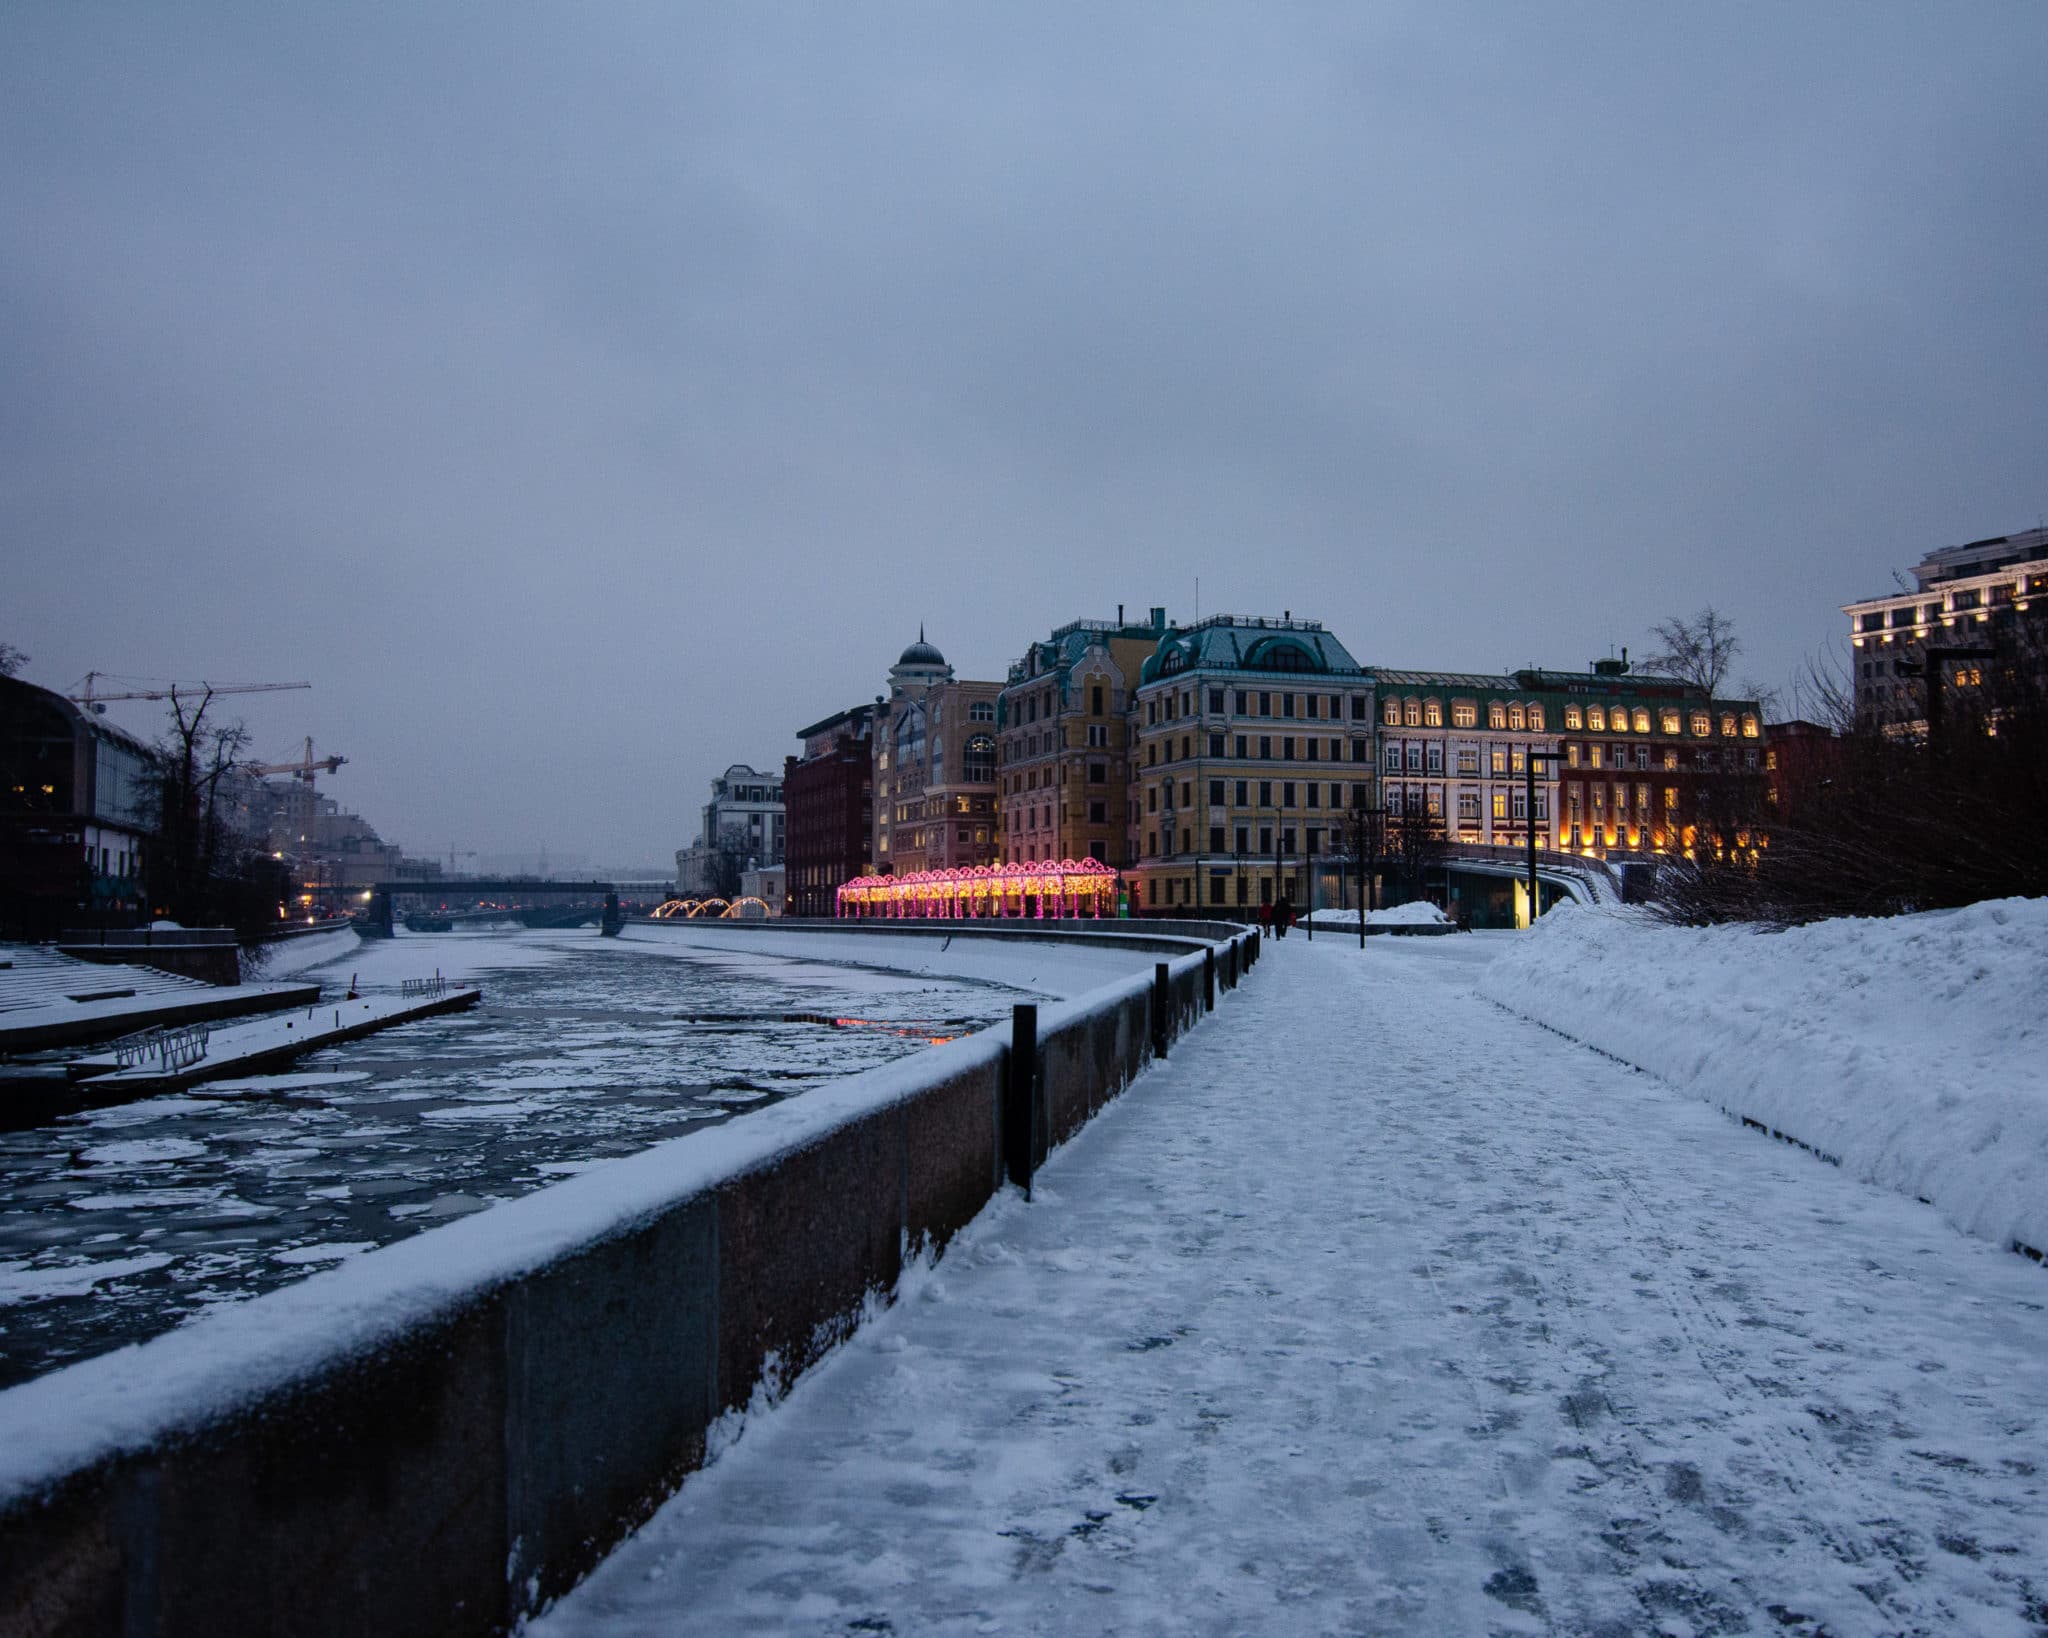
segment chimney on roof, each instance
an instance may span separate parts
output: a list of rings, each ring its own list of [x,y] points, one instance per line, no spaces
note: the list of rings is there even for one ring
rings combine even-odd
[[[1152,606],[1150,610],[1150,620],[1152,631],[1163,634],[1166,629],[1166,609],[1161,606]]]
[[[1119,627],[1125,625],[1125,606],[1121,601],[1117,606],[1117,623]]]

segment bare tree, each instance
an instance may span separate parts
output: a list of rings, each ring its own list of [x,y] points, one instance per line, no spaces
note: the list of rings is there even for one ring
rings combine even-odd
[[[192,692],[170,691],[171,726],[159,745],[155,784],[159,810],[159,838],[152,852],[152,898],[179,919],[202,919],[213,912],[216,879],[234,872],[235,840],[220,811],[221,786],[250,740],[241,722],[215,726],[207,720],[216,694],[209,685]]]
[[[741,895],[744,871],[753,863],[745,835],[735,831],[721,832],[707,862],[707,872],[711,894],[729,901],[737,900]]]
[[[1663,645],[1662,650],[1640,661],[1636,669],[1645,673],[1670,677],[1701,689],[1711,698],[1717,696],[1743,646],[1731,622],[1710,605],[1689,619],[1675,615],[1653,627],[1653,636]]]
[[[1995,657],[1932,683],[1949,689],[1946,731],[1939,742],[1854,719],[1852,694],[1835,655],[1811,660],[1800,691],[1808,715],[1839,730],[1793,779],[1781,763],[1778,800],[1757,825],[1742,807],[1730,808],[1691,860],[1676,862],[1658,879],[1662,914],[1685,923],[1743,920],[1783,924],[1841,915],[1884,915],[1962,905],[1993,897],[2048,895],[2048,634],[2037,627],[1994,628]]]
[[[0,641],[0,677],[13,677],[28,663],[30,656],[15,646],[4,641]]]

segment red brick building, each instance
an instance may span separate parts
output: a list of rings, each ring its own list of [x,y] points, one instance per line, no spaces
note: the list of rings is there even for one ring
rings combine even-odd
[[[873,817],[872,706],[861,704],[798,731],[805,747],[801,756],[786,757],[784,777],[786,894],[785,914],[829,917],[835,913],[837,887],[845,881],[868,872]]]

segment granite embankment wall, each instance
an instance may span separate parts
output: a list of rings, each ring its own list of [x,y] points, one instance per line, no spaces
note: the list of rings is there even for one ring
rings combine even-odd
[[[501,1633],[572,1584],[702,1462],[715,1424],[807,1369],[856,1325],[865,1303],[893,1289],[908,1249],[943,1245],[1033,1153],[1070,1135],[1238,979],[1258,948],[1250,935],[1213,946],[1181,945],[1162,986],[1147,972],[1040,1010],[1035,1072],[1012,1062],[1009,1025],[939,1047],[588,1172],[196,1321],[141,1346],[85,1362],[0,1394],[0,1635]]]

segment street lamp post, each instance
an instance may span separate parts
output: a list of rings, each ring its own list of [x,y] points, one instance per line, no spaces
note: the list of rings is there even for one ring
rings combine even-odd
[[[1528,857],[1529,920],[1532,927],[1538,919],[1540,902],[1537,869],[1537,832],[1536,771],[1538,763],[1554,763],[1562,760],[1561,754],[1553,751],[1537,751],[1532,748],[1525,753],[1526,811]]]

